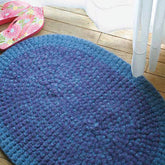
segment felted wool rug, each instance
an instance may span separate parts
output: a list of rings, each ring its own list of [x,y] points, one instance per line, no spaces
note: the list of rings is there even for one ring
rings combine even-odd
[[[163,99],[154,88],[144,77],[134,78],[131,73],[130,65],[125,62],[113,54],[88,41],[69,36],[59,35],[44,35],[46,36],[37,37],[26,40],[16,45],[9,49],[0,56],[0,146],[15,165],[110,165],[165,165],[165,104]]]

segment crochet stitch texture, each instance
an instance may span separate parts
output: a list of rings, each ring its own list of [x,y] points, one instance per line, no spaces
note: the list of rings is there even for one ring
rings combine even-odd
[[[0,146],[15,165],[53,165],[57,164],[68,165],[165,165],[165,102],[155,89],[144,77],[134,78],[131,73],[130,65],[125,62],[113,54],[88,41],[70,36],[60,35],[44,35],[46,36],[35,37],[24,41],[16,45],[9,49],[0,56]]]

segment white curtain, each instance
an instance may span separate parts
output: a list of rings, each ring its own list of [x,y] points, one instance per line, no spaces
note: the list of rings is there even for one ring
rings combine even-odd
[[[98,28],[102,31],[108,33],[114,30],[123,29],[127,29],[132,27],[133,25],[133,14],[134,9],[133,4],[134,4],[134,0],[88,0],[87,2],[86,0],[86,5],[85,9],[90,18],[94,21]]]

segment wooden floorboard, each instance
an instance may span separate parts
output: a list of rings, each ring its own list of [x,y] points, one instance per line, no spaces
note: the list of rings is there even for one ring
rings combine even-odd
[[[0,151],[0,158],[7,159],[7,158],[1,150]]]
[[[116,48],[121,51],[128,52],[126,53],[131,53],[131,54],[133,53],[132,40],[127,40],[123,38],[118,37],[103,33],[102,34],[98,43],[98,44],[108,47],[116,49]],[[161,54],[160,52],[159,60],[157,61],[164,63],[165,63],[165,50],[163,49],[161,49]],[[150,48],[148,45],[147,50],[147,58],[149,58]]]
[[[86,12],[85,11],[85,10],[78,8],[71,8],[59,7],[61,8],[57,7],[52,7],[50,8],[59,9],[65,11],[69,11],[71,13],[80,14],[78,15],[83,15],[87,16]],[[51,6],[46,6],[49,7]],[[46,7],[45,6],[45,8],[46,8]]]
[[[133,30],[118,30],[120,31],[116,31],[109,33],[111,35],[120,37],[125,39],[132,40],[133,38]],[[151,45],[152,38],[152,34],[150,32],[148,39],[148,45]],[[162,49],[165,49],[165,45],[163,43],[161,46]]]
[[[119,57],[121,58],[128,63],[131,64],[132,56],[132,37],[133,35],[132,30],[123,30],[112,32],[109,34],[101,33],[97,28],[93,22],[91,20],[86,14],[84,10],[80,9],[63,8],[51,7],[46,7],[44,8],[45,14],[45,24],[43,29],[37,34],[34,36],[38,36],[48,34],[62,34],[71,35],[91,41],[97,44],[107,50],[115,54]],[[153,74],[149,70],[149,46],[151,43],[151,34],[149,37],[149,41],[147,51],[147,55],[146,66],[144,75],[148,81],[152,83],[156,89],[160,92],[164,99],[165,97],[165,46],[162,46],[161,52],[156,70]],[[1,150],[0,151],[0,165],[11,165],[10,161],[7,158]],[[7,25],[1,25],[0,27],[0,31],[1,31],[7,28],[9,24],[5,24]]]
[[[49,18],[54,20],[66,23],[80,27],[81,27],[92,30],[99,31],[95,25],[89,17],[84,15],[80,15],[75,13],[70,13],[72,12],[62,10],[55,8],[56,9],[49,7],[45,7],[45,18]]]
[[[69,24],[57,21],[51,19],[47,19],[46,17],[45,22],[45,24],[43,29],[47,31],[54,32],[60,34],[70,35],[85,39],[93,42],[96,43],[100,35],[100,32],[92,31],[93,30],[84,29],[83,27],[79,27]]]
[[[165,92],[160,92],[159,90],[160,95],[165,99]]]
[[[158,90],[162,92],[165,92],[165,78],[155,75],[148,73],[145,72],[144,75],[147,80],[152,83],[153,86]]]
[[[165,64],[160,62],[158,62],[155,72],[150,72],[149,69],[149,65],[148,63],[147,72],[150,73],[151,73],[155,75],[162,76],[160,77],[165,77]]]

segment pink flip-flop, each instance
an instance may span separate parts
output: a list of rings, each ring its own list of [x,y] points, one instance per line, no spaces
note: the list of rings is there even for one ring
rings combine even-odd
[[[31,7],[22,15],[17,18],[10,24],[8,28],[0,33],[0,50],[5,50],[15,44],[21,41],[30,37],[39,32],[42,28],[44,24],[44,15],[43,8],[37,7]]]
[[[31,5],[27,3],[20,1],[12,1],[5,3],[0,11],[0,25],[13,21],[14,19],[22,14],[30,7],[31,7]]]

